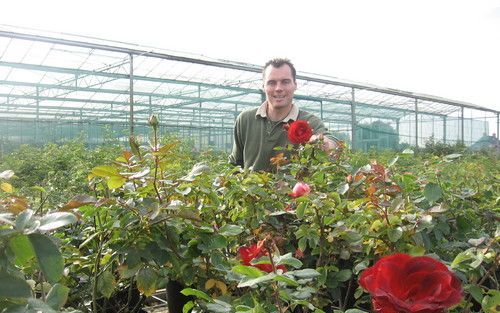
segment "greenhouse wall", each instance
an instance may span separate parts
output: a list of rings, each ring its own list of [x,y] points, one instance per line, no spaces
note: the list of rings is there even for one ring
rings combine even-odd
[[[141,137],[148,137],[147,119],[152,114],[158,115],[162,133],[176,135],[193,144],[194,149],[211,148],[226,151],[231,150],[234,120],[241,111],[258,106],[263,100],[261,66],[184,54],[126,44],[66,35],[37,32],[28,33],[2,26],[0,32],[0,141],[3,152],[21,144],[43,144],[49,142],[61,142],[79,138],[90,145],[97,145],[111,139],[126,142],[130,134]],[[397,149],[403,146],[422,146],[431,139],[448,143],[464,142],[468,147],[485,137],[497,138],[499,126],[499,111],[481,107],[477,105],[443,98],[346,81],[332,77],[299,72],[297,78],[298,89],[295,95],[295,102],[299,107],[319,116],[333,135],[356,149]]]

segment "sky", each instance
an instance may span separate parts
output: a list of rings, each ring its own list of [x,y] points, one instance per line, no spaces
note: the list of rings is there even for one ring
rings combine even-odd
[[[384,87],[432,95],[500,110],[500,0],[311,0],[307,1],[257,0],[248,1],[226,0],[143,0],[139,1],[93,0],[80,1],[56,0],[3,0],[0,15],[0,24],[32,28],[60,33],[89,36],[201,55],[213,58],[263,65],[268,59],[279,56],[290,58],[300,72],[309,72]]]

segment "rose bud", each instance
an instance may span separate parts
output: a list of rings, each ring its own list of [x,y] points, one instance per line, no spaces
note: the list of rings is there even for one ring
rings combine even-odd
[[[289,194],[290,196],[295,198],[308,195],[310,193],[311,189],[309,185],[305,183],[301,182],[297,182],[294,187],[291,194]]]

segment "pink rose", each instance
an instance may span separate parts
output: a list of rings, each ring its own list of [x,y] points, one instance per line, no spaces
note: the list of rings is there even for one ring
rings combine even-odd
[[[293,188],[292,193],[289,194],[290,196],[295,198],[308,195],[310,193],[311,189],[309,185],[305,183],[301,182],[297,182]]]

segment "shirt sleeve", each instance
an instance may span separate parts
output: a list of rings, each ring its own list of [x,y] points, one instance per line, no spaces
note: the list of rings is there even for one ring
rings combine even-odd
[[[312,114],[310,123],[314,134],[322,134],[332,140],[336,142],[340,140],[334,136],[325,126],[322,120],[317,117],[313,115]]]
[[[238,165],[243,167],[244,162],[243,157],[243,142],[241,136],[241,113],[237,118],[235,122],[233,134],[234,139],[233,140],[233,144],[231,153],[228,158],[230,163],[236,166]]]

